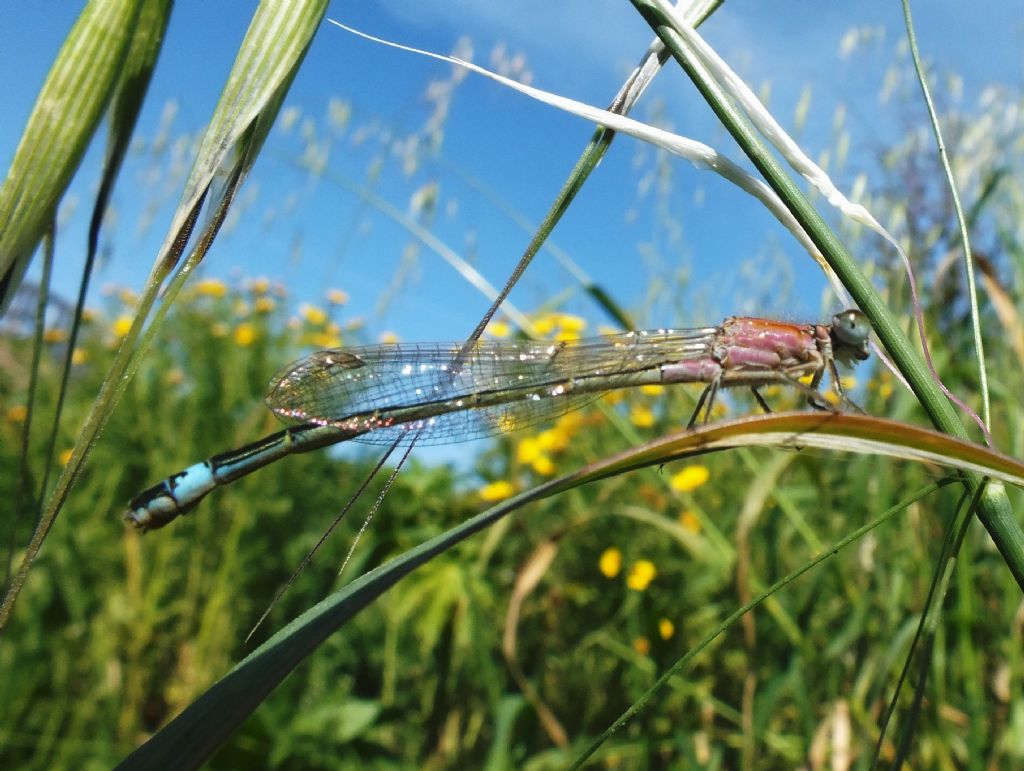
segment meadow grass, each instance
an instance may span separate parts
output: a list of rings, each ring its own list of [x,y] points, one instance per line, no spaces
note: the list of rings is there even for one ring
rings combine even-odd
[[[925,469],[874,458],[749,450],[624,475],[544,501],[412,574],[290,677],[211,761],[216,768],[269,761],[286,767],[331,764],[478,765],[498,755],[518,767],[556,767],[572,756],[557,740],[597,735],[717,621],[778,578],[825,550],[841,536],[934,478]],[[114,515],[135,492],[176,468],[269,431],[275,422],[259,401],[266,381],[289,351],[359,341],[341,306],[307,307],[287,324],[285,301],[260,280],[234,285],[199,281],[172,317],[182,345],[156,350],[133,382],[64,515],[76,526],[56,529],[30,583],[23,611],[0,642],[5,668],[3,755],[18,767],[102,765],[115,761],[194,698],[245,652],[244,635],[373,460],[317,453],[289,458],[210,496],[194,513],[147,538],[117,525]],[[866,758],[928,590],[942,530],[953,517],[954,496],[937,494],[901,514],[779,593],[710,646],[600,753],[605,764],[641,767],[669,761],[732,766],[744,759],[782,769],[837,749],[835,736],[846,736],[850,753]],[[621,393],[544,426],[482,444],[475,471],[417,466],[404,470],[356,551],[352,575],[437,533],[496,499],[670,429],[693,408],[693,388]],[[940,766],[964,757],[1010,758],[1017,733],[1012,683],[1021,677],[1017,600],[1012,581],[982,537],[969,539],[937,631],[936,660],[918,719],[915,754],[923,765]],[[358,509],[271,614],[271,629],[339,583],[336,571],[361,520]],[[101,377],[117,336],[120,298],[91,317],[77,353],[74,378],[84,385]],[[864,367],[866,409],[891,414],[909,410],[908,398],[892,390],[890,379]],[[534,320],[554,338],[585,333],[581,319],[544,313]],[[15,468],[19,411],[10,407],[3,422],[3,469]],[[53,332],[43,364],[47,374],[59,362],[60,334]],[[782,390],[767,396],[783,407],[794,396]],[[750,408],[738,397],[727,409]],[[523,577],[541,571],[525,590]]]

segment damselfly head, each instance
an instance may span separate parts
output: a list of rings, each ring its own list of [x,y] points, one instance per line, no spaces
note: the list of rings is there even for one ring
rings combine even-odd
[[[871,327],[866,315],[857,309],[848,309],[833,316],[830,333],[833,343],[834,353],[838,359],[847,363],[869,359],[868,339],[871,331]]]

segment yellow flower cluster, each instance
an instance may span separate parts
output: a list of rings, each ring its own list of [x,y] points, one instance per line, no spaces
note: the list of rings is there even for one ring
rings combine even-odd
[[[656,565],[649,560],[641,559],[632,564],[626,578],[626,584],[632,591],[645,591],[657,575]],[[603,551],[599,558],[598,565],[600,571],[607,579],[615,578],[620,574],[623,564],[623,556],[621,550],[616,547],[609,547]]]
[[[640,428],[651,428],[656,424],[657,420],[655,412],[648,403],[635,403],[630,408],[628,416],[631,423]],[[662,395],[665,391],[665,386],[657,384],[642,385],[638,390],[643,396],[657,397]],[[625,396],[621,391],[616,393],[620,402]]]
[[[325,324],[328,319],[328,315],[326,311],[319,307],[304,302],[299,308],[299,316],[311,325],[318,326]]]
[[[531,466],[536,473],[546,477],[555,473],[556,467],[550,455],[559,453],[568,448],[573,437],[582,423],[583,417],[577,412],[572,412],[560,417],[555,423],[553,427],[533,436],[527,436],[520,440],[517,446],[516,459],[519,464]],[[509,425],[510,429],[516,428]]]
[[[241,347],[248,347],[256,340],[257,334],[256,328],[253,324],[246,322],[242,322],[234,330],[234,342]]]
[[[495,338],[507,338],[511,333],[511,326],[505,321],[500,320],[490,322],[486,329],[488,335]]]
[[[113,325],[113,333],[118,338],[124,338],[128,333],[132,324],[132,317],[125,315],[120,315],[115,321]]]
[[[263,295],[267,294],[270,288],[270,280],[265,277],[257,277],[246,282],[245,286],[253,295]]]
[[[349,300],[349,294],[343,290],[335,288],[327,290],[326,297],[329,303],[333,305],[345,305]]]
[[[293,326],[300,329],[304,322],[306,326],[313,328],[309,331],[308,338],[309,342],[321,349],[340,348],[343,344],[341,327],[330,319],[329,313],[321,307],[305,303],[299,306],[299,319],[294,320]]]
[[[212,307],[216,312],[208,323],[207,332],[214,337],[232,340],[238,346],[244,348],[252,346],[266,334],[266,326],[261,318],[275,311],[281,298],[287,298],[287,292],[283,285],[266,277],[258,277],[229,283],[219,278],[207,278],[195,281],[183,297],[212,299],[217,303],[203,310],[207,314]],[[303,333],[303,344],[314,345],[322,349],[342,347],[342,327],[331,320],[331,313],[323,307],[307,303],[300,306],[297,317],[288,320],[288,326]],[[104,288],[104,293],[118,298],[125,308],[110,324],[110,345],[115,346],[129,334],[135,319],[133,309],[139,298],[131,289],[111,285]],[[329,306],[345,305],[349,300],[349,295],[341,289],[328,289],[325,294]],[[52,343],[64,342],[68,337],[64,330],[52,329],[45,332],[45,340]],[[73,361],[76,365],[89,361],[86,350],[75,350]],[[220,313],[225,307],[221,301],[230,302],[231,318],[224,318]],[[352,320],[345,329],[356,330],[363,322]],[[98,316],[96,311],[89,309],[86,316],[89,321],[95,321]]]
[[[211,297],[216,299],[220,299],[226,296],[228,292],[228,288],[226,283],[219,279],[203,279],[195,283],[195,290],[198,295]]]
[[[607,578],[614,578],[620,573],[622,565],[622,552],[616,547],[609,547],[602,552],[599,561],[599,571]]]
[[[641,404],[631,406],[629,417],[631,423],[641,428],[648,428],[654,425],[656,421],[655,414],[648,406]]]
[[[253,309],[258,314],[267,314],[274,310],[276,303],[272,298],[265,296],[260,296],[255,299],[253,303]]]
[[[626,583],[629,588],[635,591],[645,591],[658,573],[653,562],[641,559],[634,563],[626,579]]]
[[[543,314],[533,321],[533,331],[540,336],[558,341],[579,339],[580,334],[586,327],[586,321],[578,316],[562,313],[553,312]]]

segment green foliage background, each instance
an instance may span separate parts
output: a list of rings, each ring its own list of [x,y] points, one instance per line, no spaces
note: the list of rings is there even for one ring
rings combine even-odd
[[[495,531],[425,566],[329,643],[280,687],[213,762],[214,767],[452,766],[482,764],[497,757],[513,767],[558,767],[567,761],[536,711],[542,703],[570,738],[596,734],[633,702],[660,672],[745,599],[928,480],[927,472],[875,459],[748,451],[707,458],[708,482],[688,492],[673,489],[678,469],[648,470],[583,488],[531,507]],[[4,756],[17,767],[108,766],[192,700],[249,649],[242,638],[371,464],[318,452],[291,458],[211,495],[196,512],[163,531],[142,537],[112,517],[139,488],[215,449],[230,447],[277,428],[259,398],[277,365],[338,327],[347,328],[341,306],[321,323],[285,324],[284,297],[262,314],[258,281],[232,288],[206,281],[180,303],[172,320],[177,342],[157,348],[133,383],[64,514],[73,526],[54,530],[13,625],[1,639]],[[905,657],[954,501],[942,494],[899,517],[781,593],[719,641],[604,750],[605,762],[639,768],[666,760],[730,766],[749,752],[768,768],[799,764],[838,723],[847,723],[853,747],[864,753]],[[978,533],[961,560],[942,626],[917,742],[927,764],[975,753],[992,758],[1015,756],[1021,670],[1019,598],[997,555]],[[476,492],[489,479],[523,487],[542,478],[516,452],[539,431],[502,440],[480,454],[476,474],[414,464],[403,473],[361,541],[348,576],[426,539],[483,506]],[[573,468],[671,428],[693,405],[685,389],[590,408],[574,425],[573,442],[551,454],[558,469]],[[357,510],[273,611],[267,628],[274,629],[338,584],[337,572],[366,507]],[[94,387],[115,339],[119,300],[89,322],[73,377],[84,394]],[[555,552],[514,623],[506,619],[517,581],[538,561],[541,547]],[[869,412],[905,413],[912,402],[879,386],[890,381],[874,373],[865,390]],[[15,409],[3,421],[3,485],[14,488],[19,426]],[[502,651],[502,634],[515,637],[517,666],[535,691],[524,695]],[[645,560],[657,573],[643,589],[630,588],[630,570]],[[45,353],[46,382],[60,361],[58,334]],[[610,548],[621,553],[621,572],[602,572],[602,557]],[[16,404],[16,372],[1,379],[6,403]],[[69,426],[84,406],[71,404]]]

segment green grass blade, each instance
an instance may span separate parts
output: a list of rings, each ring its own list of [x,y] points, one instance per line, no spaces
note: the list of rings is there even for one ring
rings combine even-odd
[[[960,229],[960,236],[964,251],[964,263],[967,281],[967,298],[969,303],[976,359],[978,368],[979,388],[982,400],[982,418],[986,428],[991,429],[991,415],[988,383],[978,304],[978,294],[975,275],[973,254],[971,249],[967,221],[961,204],[957,185],[950,165],[937,114],[928,86],[919,53],[910,8],[909,0],[903,0],[902,5],[911,57],[936,140],[936,147],[950,192],[951,199]]]
[[[87,251],[62,371],[60,388],[53,417],[40,496],[36,510],[41,506],[52,468],[53,457],[79,333],[91,276],[98,250],[99,234],[112,190],[119,174],[162,44],[170,13],[170,0],[144,0],[112,104],[109,137],[101,180],[94,202],[88,236]]]
[[[31,257],[54,216],[60,199],[77,168],[117,85],[144,0],[93,0],[86,5],[60,50],[40,91],[0,193],[0,316],[6,310],[27,269]]]

